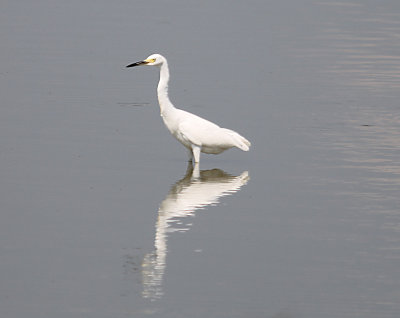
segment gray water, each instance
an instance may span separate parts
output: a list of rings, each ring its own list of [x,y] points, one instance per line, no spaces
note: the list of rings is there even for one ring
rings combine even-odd
[[[400,3],[396,1],[59,1],[3,1],[0,12],[0,203],[0,316],[9,318],[84,317],[262,317],[297,318],[398,317],[400,312]],[[187,166],[185,149],[169,135],[160,118],[155,89],[158,79],[157,69],[146,67],[130,69],[123,67],[156,52],[167,56],[171,72],[170,95],[175,105],[237,131],[253,142],[250,153],[232,150],[216,156],[202,154],[200,170],[194,172]]]

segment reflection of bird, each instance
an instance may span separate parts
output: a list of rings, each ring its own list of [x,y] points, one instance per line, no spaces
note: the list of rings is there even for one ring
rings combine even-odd
[[[173,136],[179,141],[188,149],[190,160],[194,159],[196,163],[200,161],[200,152],[211,154],[218,154],[233,147],[236,147],[244,151],[248,151],[251,144],[248,140],[240,135],[236,132],[219,126],[209,121],[188,112],[175,108],[169,99],[168,94],[169,71],[166,58],[158,54],[152,54],[145,60],[128,65],[127,67],[132,67],[140,65],[160,66],[160,79],[158,85],[157,91],[161,115],[166,126]]]
[[[233,194],[248,182],[249,178],[247,170],[238,176],[232,176],[219,169],[196,171],[198,165],[193,168],[189,163],[185,177],[172,186],[168,194],[159,206],[155,238],[155,251],[145,256],[142,266],[143,284],[144,289],[143,293],[143,297],[153,299],[161,298],[163,294],[162,289],[162,282],[166,266],[167,244],[167,237],[168,233],[177,232],[185,232],[189,230],[191,223],[184,224],[184,217],[193,216],[195,211],[218,203],[221,197]]]

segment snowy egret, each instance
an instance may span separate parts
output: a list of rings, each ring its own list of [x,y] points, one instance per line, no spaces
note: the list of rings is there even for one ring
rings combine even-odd
[[[244,151],[248,151],[251,144],[248,140],[236,132],[219,126],[209,121],[198,116],[183,110],[175,108],[169,99],[168,94],[169,70],[166,58],[159,54],[153,54],[144,60],[131,64],[125,67],[131,67],[143,65],[156,66],[160,67],[160,77],[157,89],[157,92],[161,115],[166,126],[172,135],[188,149],[190,161],[194,159],[195,163],[199,163],[200,159],[200,152],[211,154],[218,154],[233,147],[236,147]]]

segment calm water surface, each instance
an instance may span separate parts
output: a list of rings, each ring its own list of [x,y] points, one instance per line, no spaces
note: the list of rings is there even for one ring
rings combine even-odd
[[[400,314],[400,74],[400,6],[397,1],[288,1],[281,2],[181,1],[39,1],[6,2],[0,11],[0,93],[0,197],[0,313],[2,317],[220,317],[395,318]],[[187,166],[185,150],[168,133],[161,123],[155,90],[158,78],[157,69],[143,68],[128,70],[123,67],[158,51],[168,58],[172,77],[169,91],[174,104],[241,133],[254,144],[249,154],[234,149],[218,156],[203,155],[201,165],[195,169]]]

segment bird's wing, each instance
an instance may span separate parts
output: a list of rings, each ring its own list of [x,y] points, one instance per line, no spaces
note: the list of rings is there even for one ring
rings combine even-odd
[[[249,148],[251,145],[250,141],[249,141],[245,138],[236,132],[232,130],[224,128],[222,128],[220,129],[229,135],[230,135],[233,141],[234,146],[235,146],[244,151],[249,151]]]
[[[211,153],[218,153],[235,145],[232,136],[226,132],[218,126],[213,123],[206,120],[194,118],[190,118],[190,119],[183,121],[179,124],[179,130],[182,137],[185,141],[203,148],[204,147],[208,149],[213,149]]]
[[[197,127],[192,125],[194,124],[189,121],[184,121],[179,124],[179,131],[181,135],[184,140],[189,142],[189,143],[201,146],[202,142],[200,135],[197,133],[199,132],[194,128]]]
[[[249,151],[250,142],[236,132],[226,128],[222,128],[215,124],[198,116],[182,111],[182,116],[178,128],[179,133],[182,139],[188,143],[196,145],[206,149],[211,153],[218,153],[222,151],[235,146],[244,151]]]

